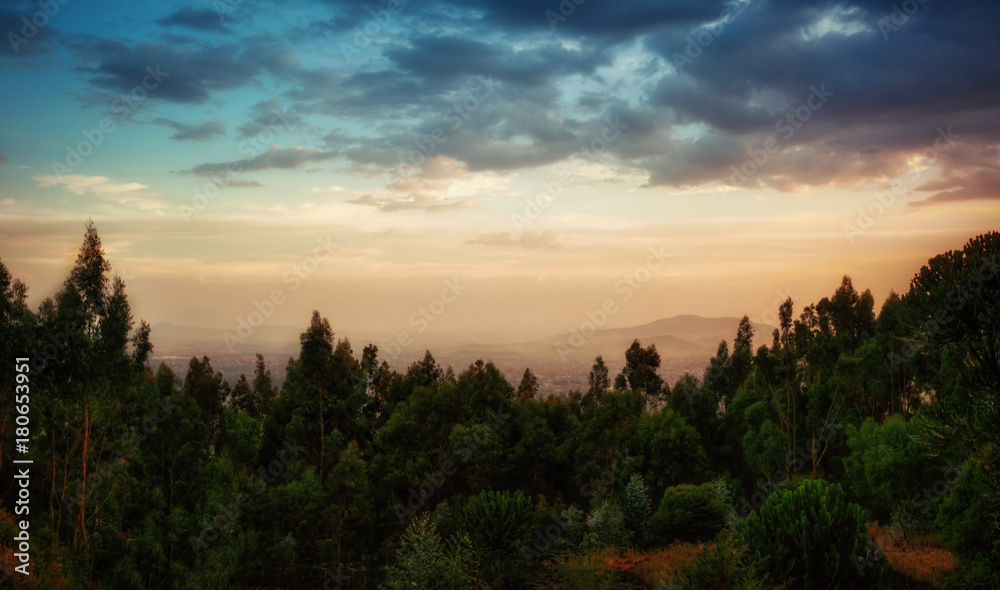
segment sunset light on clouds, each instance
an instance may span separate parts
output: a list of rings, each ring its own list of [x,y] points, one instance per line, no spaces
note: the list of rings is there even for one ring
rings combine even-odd
[[[316,308],[342,333],[398,331],[450,278],[461,277],[468,289],[432,329],[461,337],[524,339],[563,333],[615,292],[617,283],[645,264],[652,247],[666,259],[608,321],[608,326],[630,326],[680,314],[761,317],[789,295],[801,306],[832,293],[846,273],[880,305],[891,289],[903,291],[926,259],[997,227],[1000,216],[1000,75],[996,31],[999,7],[991,2],[910,2],[905,13],[888,2],[701,1],[608,3],[499,1],[325,2],[137,3],[68,1],[40,27],[24,25],[40,10],[36,2],[7,2],[0,11],[3,125],[0,139],[0,254],[11,272],[26,282],[33,305],[56,292],[72,264],[87,218],[95,220],[113,267],[127,279],[134,314],[146,320],[230,329],[276,288],[288,296],[268,322],[301,327]]]

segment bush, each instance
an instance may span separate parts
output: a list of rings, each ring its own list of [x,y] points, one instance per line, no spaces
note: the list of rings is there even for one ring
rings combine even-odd
[[[668,544],[676,540],[691,541],[710,539],[726,526],[726,516],[729,508],[719,499],[715,486],[709,483],[697,486],[685,484],[668,488],[665,492],[659,507],[650,522],[650,534],[654,543]]]
[[[587,524],[589,529],[588,542],[599,546],[622,547],[628,545],[630,540],[630,534],[625,525],[625,516],[619,503],[614,498],[607,498],[600,502],[589,514],[587,518]]]
[[[914,427],[899,414],[879,426],[869,417],[859,428],[849,425],[846,430],[847,440],[852,452],[844,459],[844,483],[852,500],[864,504],[874,518],[882,522],[888,522],[890,517],[901,501],[911,497],[914,490],[918,490],[941,478],[947,469],[942,459],[931,457],[910,437]]]
[[[941,503],[938,520],[946,544],[963,567],[962,571],[949,576],[946,582],[946,588],[1000,588],[1000,533],[996,521],[1000,508],[990,501],[991,487],[995,485],[990,476],[982,467],[971,465],[966,467],[952,484]]]
[[[474,560],[466,538],[460,535],[450,546],[445,544],[436,530],[428,512],[415,518],[407,528],[396,554],[395,564],[387,568],[385,587],[394,590],[411,589],[415,590],[436,589],[447,590],[473,587],[470,573],[474,568]]]
[[[723,531],[718,534],[715,545],[709,547],[696,559],[684,567],[681,588],[688,590],[713,590],[721,588],[736,590],[756,590],[772,587],[763,581],[745,546],[738,542],[730,531]]]
[[[652,504],[648,490],[641,475],[633,474],[623,491],[621,503],[624,516],[624,523],[633,544],[642,548],[646,545],[649,520],[652,514]]]
[[[526,573],[520,548],[525,545],[533,528],[534,514],[531,502],[521,491],[511,492],[485,491],[469,499],[464,511],[464,530],[468,534],[480,560],[480,571],[483,578],[491,583],[498,583],[501,587],[518,588]]]
[[[865,515],[858,505],[848,502],[841,486],[821,480],[808,480],[794,490],[781,490],[772,495],[758,513],[752,514],[739,526],[740,538],[747,546],[752,555],[773,581],[788,581],[788,588],[852,588],[871,587],[878,584],[885,568],[885,560],[870,550],[871,545],[865,533]]]

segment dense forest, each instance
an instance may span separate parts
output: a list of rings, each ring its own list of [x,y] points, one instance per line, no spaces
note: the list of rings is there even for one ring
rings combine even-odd
[[[61,291],[30,310],[25,286],[0,263],[0,331],[2,338],[0,440],[0,558],[4,585],[38,589],[593,588],[999,588],[1000,579],[1000,233],[988,233],[926,262],[903,295],[893,293],[880,305],[845,276],[833,295],[805,306],[788,298],[778,309],[779,325],[772,334],[756,334],[745,316],[731,344],[723,340],[702,375],[686,375],[671,386],[660,377],[657,348],[636,341],[624,352],[624,368],[616,376],[596,357],[586,390],[543,396],[529,367],[516,385],[483,359],[455,369],[438,365],[430,351],[401,373],[390,368],[373,344],[358,350],[316,311],[301,334],[299,356],[287,359],[287,380],[276,388],[263,357],[231,386],[206,358],[192,358],[184,376],[149,362],[155,339],[147,323],[133,319],[124,282],[112,273],[95,226],[88,222],[77,260]],[[917,572],[943,554],[955,562],[925,580]],[[32,459],[30,487],[20,490],[18,457]],[[22,553],[20,520],[30,518],[28,552]],[[14,570],[28,559],[30,576]]]

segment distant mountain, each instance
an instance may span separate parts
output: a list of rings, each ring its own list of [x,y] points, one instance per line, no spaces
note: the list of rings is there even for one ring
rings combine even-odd
[[[186,352],[187,354],[210,355],[214,352],[228,350],[224,337],[225,333],[235,334],[235,329],[224,329],[188,326],[169,323],[159,323],[151,326],[151,339],[158,352]],[[299,335],[305,328],[285,325],[262,325],[255,328],[248,339],[263,350],[297,350],[299,342]]]
[[[478,358],[493,361],[516,384],[527,366],[541,379],[543,387],[557,391],[585,387],[590,368],[596,356],[601,355],[611,371],[616,373],[624,363],[624,352],[636,338],[644,345],[655,344],[662,361],[660,373],[671,385],[687,371],[700,377],[710,358],[715,354],[720,341],[725,340],[732,345],[741,318],[733,317],[709,318],[693,315],[681,315],[627,328],[598,329],[585,335],[566,333],[533,341],[513,344],[493,344],[471,343],[431,350],[438,361],[459,370]],[[754,323],[755,347],[763,343],[770,343],[773,326]]]
[[[602,355],[613,374],[619,371],[624,362],[624,353],[635,338],[644,345],[655,344],[662,361],[660,373],[671,385],[687,371],[700,376],[722,339],[732,344],[739,322],[737,317],[707,318],[694,315],[681,315],[631,327],[602,329],[571,337],[569,332],[529,342],[495,343],[447,341],[415,342],[390,362],[394,370],[404,371],[411,362],[422,357],[425,348],[429,348],[439,363],[461,371],[477,359],[492,360],[516,386],[526,366],[540,378],[543,390],[558,391],[585,387],[590,368],[596,356]],[[223,337],[229,330],[162,323],[151,326],[155,360],[164,359],[177,370],[182,370],[190,356],[209,355],[215,368],[223,370],[228,378],[252,371],[252,354],[261,352],[279,375],[288,356],[298,354],[300,327],[281,325],[257,327],[243,345],[233,352],[229,351]],[[356,356],[367,343],[389,341],[390,335],[336,334],[350,337]],[[773,326],[754,323],[754,346],[770,343]]]

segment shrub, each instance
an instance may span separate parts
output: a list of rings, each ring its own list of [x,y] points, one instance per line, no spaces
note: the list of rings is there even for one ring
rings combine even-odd
[[[913,425],[897,414],[879,426],[870,417],[858,428],[850,424],[846,429],[847,441],[852,451],[844,460],[844,482],[851,499],[864,504],[874,518],[882,522],[888,522],[893,510],[898,508],[900,502],[913,496],[914,492],[940,479],[947,469],[942,458],[929,457],[911,437]]]
[[[653,541],[662,544],[668,544],[676,540],[693,541],[713,538],[726,524],[726,516],[728,508],[719,498],[715,487],[711,484],[694,485],[685,484],[668,488],[665,492],[659,507],[650,522],[650,534]]]
[[[701,555],[682,569],[683,590],[714,590],[720,588],[736,590],[755,590],[772,587],[763,581],[745,545],[739,543],[730,531],[722,531],[717,535],[715,545],[707,547]]]
[[[491,584],[495,583],[504,588],[517,588],[526,575],[524,560],[520,550],[526,543],[533,527],[534,514],[531,502],[521,491],[509,492],[485,491],[469,499],[464,511],[464,530],[468,534],[480,560],[480,570],[482,577]]]
[[[468,540],[460,535],[450,546],[446,545],[436,530],[428,512],[415,518],[406,529],[396,554],[395,564],[387,568],[385,587],[394,590],[410,589],[414,590],[437,589],[445,590],[471,588],[473,580],[470,573],[474,568],[474,560],[468,545]]]
[[[648,490],[641,475],[633,474],[623,491],[621,503],[624,516],[624,523],[634,545],[641,547],[646,546],[648,522],[652,514],[652,504]]]
[[[745,519],[739,528],[740,537],[756,560],[773,581],[788,581],[788,588],[851,588],[870,587],[878,583],[885,568],[885,561],[871,551],[871,545],[865,533],[865,517],[859,505],[847,502],[844,491],[839,485],[820,480],[808,480],[793,490],[780,490],[771,496],[761,510]]]
[[[629,532],[625,525],[625,516],[619,503],[613,498],[605,498],[596,507],[592,509],[587,518],[587,524],[590,532],[589,543],[602,546],[621,547],[628,545],[630,538]]]

